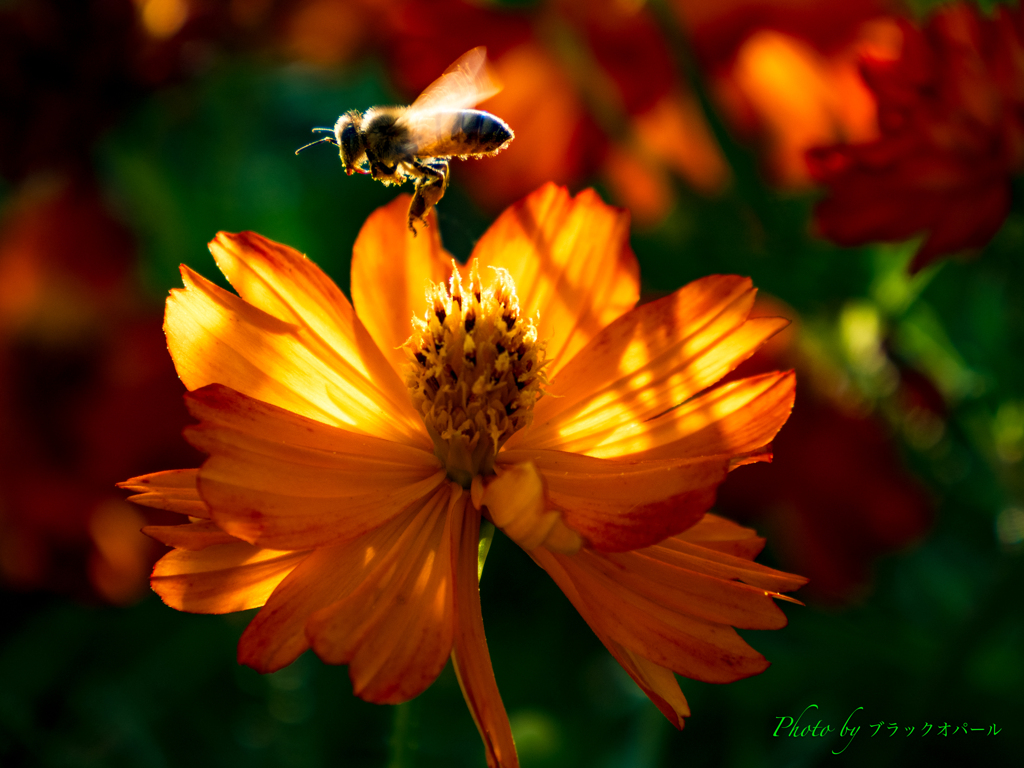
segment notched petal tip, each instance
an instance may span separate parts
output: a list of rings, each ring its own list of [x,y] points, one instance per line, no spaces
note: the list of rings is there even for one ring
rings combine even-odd
[[[236,260],[256,259],[275,269],[288,269],[292,263],[308,261],[305,255],[293,248],[270,239],[256,232],[247,230],[235,233],[220,231],[207,245],[215,261],[225,276],[231,279],[231,263]]]
[[[805,607],[805,603],[793,597],[776,592],[767,592],[766,590],[765,594],[777,600],[780,600],[795,604],[800,606]],[[804,584],[802,586],[809,582],[809,579],[804,579]]]
[[[183,397],[190,414],[195,418],[199,419],[211,412],[222,410],[232,410],[238,407],[238,401],[246,397],[228,386],[220,383],[214,382],[185,393]]]
[[[200,496],[197,487],[198,469],[185,469],[162,471],[134,477],[115,485],[119,488],[134,492],[127,500],[133,503],[148,507],[170,511],[198,518],[209,518],[210,512],[207,506]]]

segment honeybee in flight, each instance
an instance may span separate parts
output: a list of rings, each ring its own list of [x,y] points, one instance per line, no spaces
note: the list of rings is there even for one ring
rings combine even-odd
[[[426,226],[426,215],[443,197],[448,183],[449,159],[491,156],[506,148],[514,137],[512,129],[497,116],[471,107],[497,93],[501,88],[487,72],[485,48],[477,47],[462,55],[408,107],[372,107],[364,113],[354,110],[341,115],[333,128],[313,128],[314,132],[325,132],[330,134],[295,151],[324,142],[338,146],[344,172],[367,174],[387,185],[414,180],[414,193],[408,213],[408,226],[415,236],[417,219]]]

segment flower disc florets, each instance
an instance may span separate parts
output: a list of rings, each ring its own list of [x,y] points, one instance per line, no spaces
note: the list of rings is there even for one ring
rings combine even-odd
[[[405,345],[410,361],[405,378],[411,394],[450,478],[468,489],[475,475],[493,473],[493,462],[498,449],[511,435],[529,424],[543,384],[544,344],[538,343],[536,327],[530,318],[522,318],[513,280],[505,269],[494,268],[494,278],[485,289],[480,279],[478,262],[472,262],[468,286],[464,286],[455,264],[450,282],[433,285],[427,291],[428,310],[422,318],[413,317],[413,334]]]

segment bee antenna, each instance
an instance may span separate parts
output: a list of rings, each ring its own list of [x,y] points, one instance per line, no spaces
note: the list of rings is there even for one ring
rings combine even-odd
[[[333,135],[329,135],[316,140],[305,145],[297,149],[294,153],[297,155],[304,150],[312,146],[322,143],[329,143],[336,146],[338,145]],[[328,129],[313,129],[316,130],[330,130]]]

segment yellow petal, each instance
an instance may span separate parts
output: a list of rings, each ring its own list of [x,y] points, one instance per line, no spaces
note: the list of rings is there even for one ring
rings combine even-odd
[[[512,451],[499,452],[499,465],[503,468],[532,461],[543,476],[549,508],[562,510],[562,519],[569,528],[583,536],[589,546],[603,551],[622,551],[650,545],[681,531],[698,521],[713,502],[715,490],[724,479],[728,469],[728,460],[722,457],[636,461],[625,459],[601,459],[558,451]]]
[[[328,664],[348,664],[354,692],[367,701],[393,704],[409,700],[427,688],[440,673],[450,655],[453,639],[453,546],[457,546],[465,507],[464,492],[452,485],[450,495],[442,494],[433,508],[422,513],[422,524],[405,531],[401,540],[389,550],[376,553],[363,566],[362,583],[348,595],[313,614],[306,626],[306,634],[315,652]]]
[[[136,493],[127,499],[137,504],[187,515],[192,517],[209,518],[209,510],[200,497],[197,487],[198,469],[184,469],[163,471],[135,477],[117,484],[119,487]]]
[[[327,340],[317,334],[305,319],[309,308],[284,319],[274,316],[219,287],[182,266],[185,288],[173,290],[166,303],[165,324],[168,346],[179,375],[186,387],[193,390],[211,383],[222,383],[243,393],[322,422],[415,445],[429,445],[429,438],[401,383],[341,295],[351,321],[342,349],[333,348],[343,329]]]
[[[244,542],[210,546],[199,551],[173,550],[156,563],[151,580],[151,586],[169,606],[181,611],[218,614],[245,610],[263,605],[280,582],[307,557],[308,552],[284,552],[257,547]]]
[[[413,543],[425,529],[429,529],[440,511],[445,508],[451,492],[446,485],[399,517],[359,538],[344,544],[317,549],[283,581],[242,635],[238,651],[239,662],[263,672],[275,671],[289,664],[310,646],[307,625],[316,612],[346,598],[368,581],[377,584],[388,575],[388,568],[398,569]]]
[[[303,549],[326,546],[350,540],[389,521],[442,484],[446,476],[434,454],[411,446],[350,432],[312,420],[217,385],[211,385],[186,395],[186,403],[201,423],[184,432],[191,443],[210,455],[199,472],[199,489],[215,521],[223,530],[245,541],[279,549]]]
[[[467,704],[484,743],[486,760],[489,768],[518,768],[518,760],[508,719],[493,672],[484,631],[480,602],[478,574],[478,551],[480,515],[466,513],[463,517],[458,549],[455,562],[455,631],[452,657],[453,665]]]
[[[412,333],[412,315],[422,315],[427,307],[425,295],[427,285],[447,280],[451,271],[451,256],[442,247],[434,210],[428,214],[429,225],[414,237],[406,225],[409,195],[401,195],[391,203],[375,211],[364,224],[354,244],[351,269],[351,288],[353,305],[372,338],[396,371],[401,375],[408,361],[400,348]]]
[[[552,448],[580,450],[595,448],[610,431],[635,425],[665,413],[721,379],[789,321],[778,318],[747,319],[756,292],[747,278],[716,275],[695,282],[666,297],[634,309],[602,331],[552,379],[546,395],[537,403],[532,427],[517,434],[506,443],[508,448]]]
[[[586,190],[573,199],[565,188],[549,183],[506,210],[483,235],[473,252],[482,267],[499,267],[508,270],[515,283],[523,315],[533,317],[539,312],[538,333],[547,344],[548,376],[554,374],[603,328],[635,305],[639,295],[639,274],[636,259],[629,245],[629,216],[625,211],[605,205],[593,190]]]

